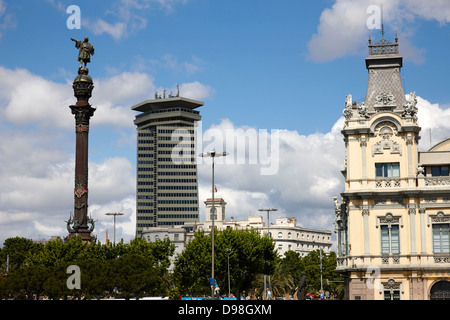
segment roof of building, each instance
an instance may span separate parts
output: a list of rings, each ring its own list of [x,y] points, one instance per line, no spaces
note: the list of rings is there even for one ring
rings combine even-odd
[[[448,138],[436,144],[428,150],[429,152],[436,151],[450,151],[450,138]]]
[[[450,164],[450,137],[436,144],[427,151],[425,152],[419,152],[419,163],[424,166],[429,165],[446,165]]]
[[[168,108],[179,107],[190,109],[194,109],[204,105],[204,103],[200,101],[195,100],[182,97],[172,97],[168,98],[154,99],[144,101],[135,105],[131,107],[131,110],[144,112],[149,111],[164,109]]]
[[[399,55],[398,48],[398,38],[396,37],[394,43],[383,38],[373,44],[369,38],[369,57],[366,58],[366,66],[369,71],[369,77],[366,97],[364,102],[367,107],[369,112],[379,107],[392,106],[400,110],[406,101],[399,71],[402,66],[402,56]]]

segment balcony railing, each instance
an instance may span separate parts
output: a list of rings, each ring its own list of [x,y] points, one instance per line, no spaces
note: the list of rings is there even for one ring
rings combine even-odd
[[[440,185],[446,186],[450,185],[450,177],[426,177],[424,178],[425,184],[425,186],[442,186]]]
[[[397,38],[395,42],[392,42],[383,38],[373,44],[372,45],[370,41],[369,48],[369,54],[372,55],[399,54],[398,48],[398,45]]]
[[[397,268],[417,266],[421,268],[430,267],[441,267],[450,268],[450,254],[432,254],[410,255],[383,255],[361,256],[345,256],[337,257],[337,270],[356,269],[367,269],[377,265],[381,268]]]
[[[409,178],[378,178],[374,179],[348,179],[346,183],[349,183],[349,189],[389,189],[410,187],[416,187],[416,180]]]

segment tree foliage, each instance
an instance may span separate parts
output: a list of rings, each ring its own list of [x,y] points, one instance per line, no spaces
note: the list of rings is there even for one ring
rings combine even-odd
[[[82,298],[99,298],[113,296],[128,298],[146,295],[166,295],[169,289],[166,282],[167,269],[174,251],[174,245],[167,240],[148,243],[144,240],[134,239],[128,245],[122,241],[116,244],[103,245],[99,242],[91,243],[84,243],[78,236],[67,241],[57,240],[49,242],[45,245],[36,245],[30,240],[19,238],[11,238],[6,240],[0,252],[1,263],[0,298],[29,299],[37,299],[41,296],[45,296],[51,299]],[[80,269],[81,289],[68,289],[67,280],[70,275],[66,272],[69,265],[77,265]],[[6,260],[9,255],[9,269],[6,268]]]
[[[34,243],[30,240],[18,237],[5,240],[4,245],[0,250],[0,299],[38,299],[44,296],[50,299],[85,298],[91,299],[107,297],[138,298],[145,296],[168,296],[176,298],[180,295],[211,295],[209,279],[211,275],[211,235],[198,231],[190,242],[186,244],[185,250],[176,257],[173,273],[168,272],[175,246],[168,239],[149,244],[144,240],[135,239],[127,243],[121,242],[106,245],[98,242],[86,244],[78,236],[68,241],[56,240],[43,245]],[[215,232],[215,278],[220,290],[220,295],[227,295],[229,291],[239,298],[244,291],[260,300],[263,296],[265,286],[269,286],[274,297],[279,297],[292,295],[301,278],[301,272],[305,272],[307,279],[306,293],[318,294],[320,287],[320,252],[316,249],[303,258],[297,252],[287,251],[282,258],[278,257],[273,240],[267,236],[263,236],[256,230],[246,230],[227,229]],[[322,254],[322,289],[331,293],[339,292],[341,286],[340,277],[336,272],[336,254],[332,252],[328,254]],[[77,265],[81,271],[81,289],[69,289],[67,285],[68,276],[67,269],[71,265]],[[230,277],[230,289],[228,285],[228,266]]]
[[[300,280],[301,272],[305,273],[307,281],[306,292],[310,294],[318,294],[320,290],[321,286],[320,254],[320,250],[315,250],[310,252],[306,256],[302,258],[299,253],[291,251],[286,252],[285,256],[282,260],[282,264],[284,264],[293,278],[294,285],[293,292]],[[335,293],[339,292],[340,282],[342,280],[338,273],[335,271],[336,267],[336,255],[333,251],[328,254],[322,253],[322,287],[324,291],[328,291],[331,293]]]
[[[243,291],[248,292],[257,274],[273,272],[277,256],[272,239],[261,235],[257,230],[238,230],[229,228],[222,231],[215,231],[215,259],[215,277],[222,294],[228,293],[228,262],[230,267],[230,291],[239,297]],[[202,231],[197,231],[192,241],[187,244],[185,249],[177,258],[175,263],[174,280],[181,294],[198,295],[210,295],[211,291],[209,280],[212,274],[212,256],[211,248],[212,242],[211,235],[207,235]]]

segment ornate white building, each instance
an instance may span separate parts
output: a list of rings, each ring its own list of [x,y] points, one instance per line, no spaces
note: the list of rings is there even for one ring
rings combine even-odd
[[[397,37],[393,43],[383,38],[373,45],[369,39],[369,57],[365,59],[368,72],[368,86],[365,100],[357,105],[349,94],[346,99],[344,112],[345,122],[342,132],[346,148],[345,165],[342,171],[345,178],[345,190],[342,194],[342,204],[335,198],[338,268],[345,280],[347,299],[354,300],[422,300],[450,298],[450,140],[443,141],[426,152],[419,152],[418,147],[420,128],[417,116],[416,95],[411,92],[407,99],[403,91],[400,72],[403,58],[399,55]]]

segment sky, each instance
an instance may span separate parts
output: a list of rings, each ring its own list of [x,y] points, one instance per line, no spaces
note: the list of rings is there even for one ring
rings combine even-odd
[[[18,236],[38,240],[67,235],[66,222],[73,207],[75,142],[74,121],[69,106],[75,103],[72,86],[79,65],[77,58],[78,52],[70,38],[82,40],[86,35],[96,50],[88,66],[95,85],[90,103],[97,109],[91,120],[89,140],[89,211],[96,223],[94,234],[104,243],[107,229],[111,240],[113,232],[113,219],[106,212],[124,212],[123,216],[117,218],[116,238],[128,241],[135,237],[136,154],[136,128],[133,123],[136,114],[130,107],[165,91],[175,93],[178,84],[181,96],[205,102],[199,110],[203,118],[197,128],[199,143],[198,153],[223,148],[231,155],[216,164],[215,180],[218,190],[216,197],[225,198],[227,218],[247,219],[249,215],[260,215],[259,208],[278,208],[269,218],[295,217],[300,227],[332,231],[334,237],[333,197],[343,192],[344,182],[340,171],[344,165],[343,119],[342,112],[347,94],[352,94],[354,100],[364,100],[368,78],[365,63],[369,34],[373,41],[381,39],[377,9],[382,7],[385,38],[392,41],[398,35],[400,53],[403,57],[402,76],[405,94],[415,91],[418,98],[419,120],[422,130],[419,148],[423,150],[450,136],[450,59],[450,0],[318,0],[314,1],[286,0],[77,0],[0,0],[0,245],[6,238]],[[200,220],[204,220],[204,202],[211,192],[211,162],[200,161],[198,165]],[[230,139],[249,142],[244,148]]]

